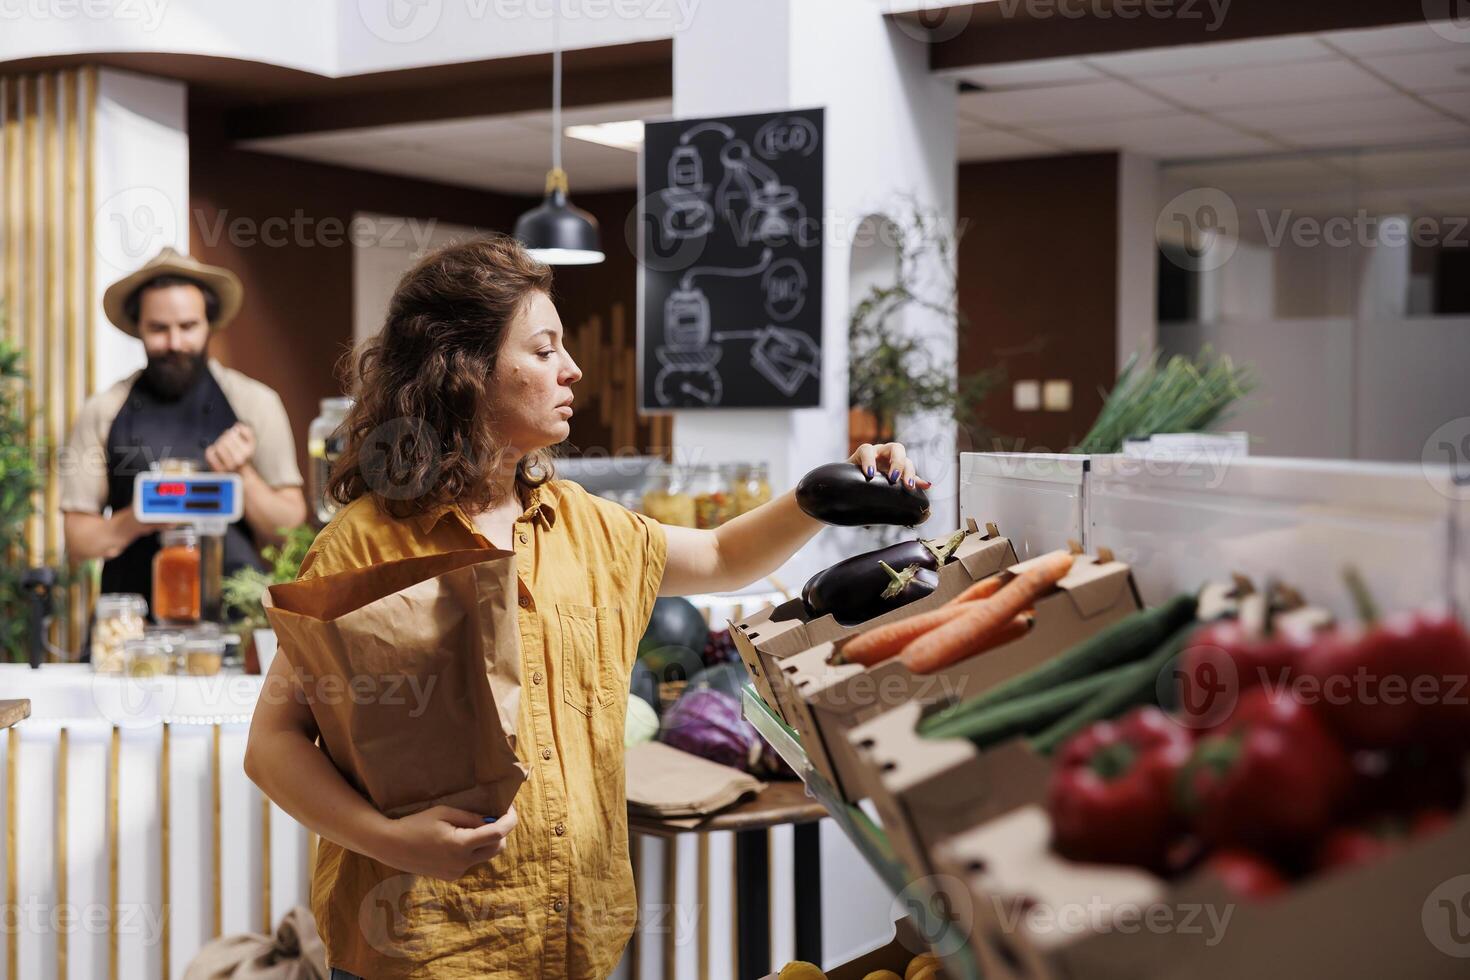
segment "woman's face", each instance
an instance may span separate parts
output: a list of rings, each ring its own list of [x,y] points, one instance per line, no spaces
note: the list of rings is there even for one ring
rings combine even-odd
[[[562,442],[569,436],[573,394],[570,387],[582,377],[582,372],[565,348],[561,321],[553,303],[546,294],[535,291],[509,325],[495,368],[492,409],[498,433],[522,455]]]

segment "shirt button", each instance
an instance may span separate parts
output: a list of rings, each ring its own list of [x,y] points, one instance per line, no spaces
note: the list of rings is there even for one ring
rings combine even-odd
[[[543,678],[542,673],[538,671],[533,674],[533,683],[537,685],[541,685]]]
[[[552,757],[552,751],[548,748],[544,748],[541,753],[543,760],[550,760]]]
[[[558,913],[562,912],[565,906],[563,900],[559,899],[553,903],[553,910]]]
[[[554,831],[557,837],[564,836],[565,832],[565,828],[564,824],[560,822],[556,824]]]
[[[529,608],[530,604],[530,598],[526,595],[521,595],[519,598],[519,605],[523,608]]]
[[[522,544],[527,543],[528,539],[527,535],[523,534],[519,534],[519,540]]]

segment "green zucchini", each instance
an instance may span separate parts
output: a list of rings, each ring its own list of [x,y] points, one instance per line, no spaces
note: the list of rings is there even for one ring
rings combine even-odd
[[[975,698],[950,707],[930,717],[920,727],[921,734],[929,734],[929,726],[938,726],[1014,698],[1046,692],[1066,683],[1145,657],[1165,643],[1182,625],[1194,620],[1197,599],[1192,594],[1179,594],[1157,607],[1136,612],[1106,627],[1057,656]]]
[[[1137,704],[1157,703],[1158,676],[1180,652],[1199,624],[1192,621],[1177,629],[1155,653],[1143,660],[1129,664],[1119,671],[1115,682],[1031,739],[1033,750],[1048,756],[1073,735],[1094,722],[1114,717]]]
[[[1063,684],[1054,689],[1012,699],[979,711],[955,716],[920,732],[927,738],[967,738],[980,748],[984,749],[1016,736],[1030,734],[1042,730],[1095,696],[1116,680],[1130,666],[1126,665]]]

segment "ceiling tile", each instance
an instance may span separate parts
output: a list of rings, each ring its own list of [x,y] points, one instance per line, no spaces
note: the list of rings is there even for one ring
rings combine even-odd
[[[1138,77],[1199,72],[1206,70],[1228,70],[1267,64],[1286,64],[1331,58],[1334,53],[1310,35],[1155,48],[1086,58],[1086,63],[1124,77]]]
[[[1435,31],[1427,21],[1418,21],[1414,23],[1394,27],[1362,29],[1350,31],[1332,32],[1320,35],[1321,39],[1338,49],[1354,56],[1361,56],[1413,51],[1432,51],[1446,48],[1457,43]]]
[[[1282,140],[1290,145],[1313,148],[1363,146],[1434,141],[1470,136],[1470,125],[1452,120],[1443,119],[1412,122],[1383,121],[1375,123],[1361,123],[1334,129],[1301,130],[1289,136],[1283,136]]]
[[[1252,69],[1213,72],[1142,79],[1138,84],[1185,105],[1206,110],[1258,104],[1277,104],[1291,101],[1304,102],[1395,94],[1392,87],[1346,59],[1291,65],[1265,66]]]
[[[1274,105],[1259,105],[1234,109],[1216,110],[1212,115],[1232,125],[1266,132],[1272,135],[1305,130],[1340,129],[1355,124],[1368,124],[1382,122],[1444,121],[1444,114],[1407,96],[1397,95],[1385,98],[1371,98],[1325,102],[1289,103]]]
[[[1470,119],[1470,87],[1459,91],[1439,93],[1423,93],[1422,98],[1444,111],[1462,118]]]
[[[1431,52],[1405,53],[1362,58],[1363,64],[1406,90],[1420,92],[1470,89],[1470,45],[1449,45],[1444,49]]]
[[[958,77],[992,90],[996,90],[1097,80],[1104,78],[1100,72],[1075,58],[1057,58],[971,68],[957,74]]]
[[[1214,154],[1263,152],[1279,148],[1272,142],[1238,132],[1225,125],[1194,115],[1179,113],[1165,116],[1040,128],[1028,131],[1044,139],[1077,149],[1120,149],[1160,158],[1173,159]]]
[[[1061,152],[1057,146],[1015,134],[992,129],[964,133],[959,136],[957,143],[958,156],[961,163],[992,159],[1015,158],[1053,154]]]
[[[1123,82],[1104,81],[1029,89],[961,94],[957,100],[960,114],[984,122],[1012,126],[1028,126],[1073,120],[1090,120],[1144,115],[1169,111],[1168,104]]]

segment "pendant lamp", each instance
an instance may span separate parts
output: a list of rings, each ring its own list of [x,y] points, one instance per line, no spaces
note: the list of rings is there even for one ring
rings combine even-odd
[[[606,257],[601,250],[598,224],[595,217],[569,203],[567,176],[561,165],[562,134],[561,117],[561,53],[559,41],[559,16],[553,11],[553,96],[552,119],[552,169],[548,172],[543,203],[519,217],[514,233],[536,260],[552,265],[577,265],[601,263]]]

